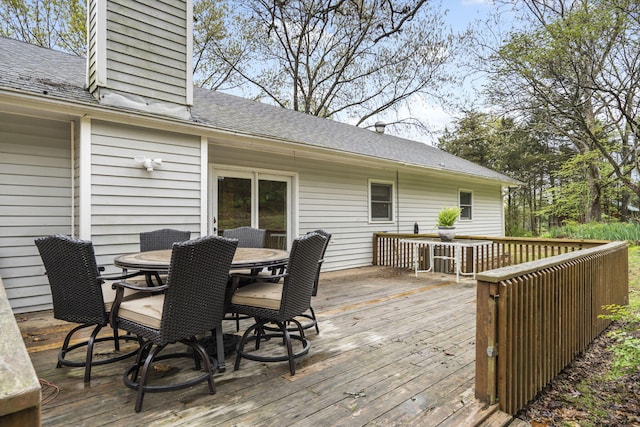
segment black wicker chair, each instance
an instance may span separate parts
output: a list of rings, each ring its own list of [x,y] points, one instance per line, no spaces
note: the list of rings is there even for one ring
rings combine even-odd
[[[137,390],[136,413],[141,410],[145,392],[157,392],[181,389],[208,380],[210,395],[215,393],[213,374],[215,367],[202,344],[197,341],[196,336],[214,330],[221,332],[216,336],[222,338],[221,321],[224,315],[225,294],[227,287],[228,274],[238,241],[216,236],[206,236],[201,238],[174,244],[166,285],[150,289],[150,291],[165,291],[144,299],[144,304],[139,304],[135,301],[119,301],[125,289],[136,289],[126,282],[115,283],[117,294],[112,313],[112,323],[143,338],[145,342],[139,351],[135,364],[124,372],[124,382],[128,387]],[[193,357],[197,371],[204,363],[204,374],[175,384],[153,385],[148,384],[148,375],[154,362],[175,357]],[[180,341],[194,351],[159,355],[166,345]],[[218,354],[223,344],[220,339]],[[223,352],[217,356],[225,357]]]
[[[186,241],[190,239],[191,233],[190,231],[186,231],[171,229],[162,229],[140,233],[140,252],[167,249],[171,249],[173,243]]]
[[[116,294],[107,280],[118,280],[135,276],[140,273],[133,273],[125,275],[109,276],[100,274],[101,269],[97,265],[92,242],[74,239],[62,234],[36,239],[35,242],[43,262],[51,289],[54,318],[80,324],[68,333],[58,354],[58,366],[85,367],[84,382],[90,383],[92,367],[121,360],[136,354],[138,348],[126,353],[120,353],[120,339],[138,339],[130,335],[119,336],[117,328],[113,328],[113,336],[97,338],[98,334],[103,327],[109,325],[109,314]],[[93,360],[95,343],[113,340],[115,353],[109,357]],[[77,331],[90,327],[95,327],[88,339],[70,346],[70,340]],[[74,360],[73,351],[86,346],[86,354],[83,361]],[[135,297],[135,292],[128,291],[124,296],[128,299]]]
[[[238,247],[253,248],[263,248],[265,244],[266,230],[245,226],[236,228],[223,230],[223,237],[238,239]]]
[[[191,233],[190,231],[186,231],[171,229],[161,229],[147,232],[140,232],[140,251],[142,252],[158,250],[171,249],[173,243],[186,241],[190,239]],[[163,279],[158,272],[148,273],[145,276],[148,286],[153,286],[152,277],[155,277],[159,285],[163,285]]]
[[[238,289],[231,298],[230,311],[254,317],[256,322],[245,331],[237,347],[234,370],[238,370],[242,358],[261,362],[289,361],[290,374],[295,376],[295,359],[309,352],[309,344],[304,335],[304,331],[299,321],[295,319],[309,309],[311,297],[320,259],[326,240],[325,236],[315,233],[310,233],[293,241],[286,273],[283,274],[283,284],[270,281],[259,281]],[[266,356],[259,353],[261,342],[273,337],[282,338],[288,354],[279,356]],[[248,341],[255,341],[255,352],[244,351]],[[290,322],[297,326],[297,334],[290,333],[286,327]],[[272,332],[265,329],[267,323],[277,324],[278,331]],[[292,340],[300,341],[302,350],[294,352]]]
[[[223,230],[223,236],[229,238],[233,238],[238,240],[238,247],[245,248],[263,248],[265,244],[266,234],[266,230],[247,226],[244,226],[236,228]],[[231,273],[230,281],[232,282],[234,275],[239,282],[239,286],[243,286],[254,281],[252,277],[257,275],[261,269],[255,269],[253,270],[236,270]],[[236,324],[236,331],[240,331],[240,320],[248,319],[248,316],[241,316],[240,314],[229,311],[229,313],[224,320],[233,320]]]
[[[326,240],[321,254],[321,258],[318,264],[316,275],[312,292],[313,297],[317,296],[318,287],[321,268],[324,261],[325,254],[332,235],[324,230],[319,229],[313,232],[323,236]],[[310,319],[310,321],[303,324],[302,326],[305,330],[310,328],[315,327],[316,333],[319,333],[319,328],[316,316],[314,310],[310,304],[309,310],[309,314],[305,313],[300,316],[302,317]]]
[[[322,251],[321,258],[318,264],[318,268],[313,288],[312,296],[317,296],[318,286],[321,268],[324,261],[325,254],[332,235],[324,230],[319,229],[312,232],[322,235],[326,238],[325,245]],[[314,327],[316,331],[319,335],[319,329],[318,322],[313,309],[310,304],[309,311],[299,316],[310,320],[302,324],[302,328],[306,330]],[[268,275],[260,275],[257,280],[266,280],[277,281],[278,277],[277,275],[270,276]],[[297,327],[289,327],[288,330],[293,331],[297,330]],[[275,328],[268,326],[264,326],[268,330],[274,330]]]

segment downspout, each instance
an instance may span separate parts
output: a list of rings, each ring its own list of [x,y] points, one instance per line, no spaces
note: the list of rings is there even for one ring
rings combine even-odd
[[[75,146],[74,142],[75,140],[75,122],[72,120],[70,123],[70,142],[71,146],[70,148],[71,160],[70,164],[71,164],[70,170],[71,188],[71,233],[70,232],[71,237],[75,238],[75,227],[76,223],[75,218],[76,214],[75,203]]]
[[[399,171],[400,170],[396,169],[396,189],[397,187],[396,196],[396,233],[400,233],[400,210],[399,201],[400,199],[399,194],[400,190],[399,181]]]

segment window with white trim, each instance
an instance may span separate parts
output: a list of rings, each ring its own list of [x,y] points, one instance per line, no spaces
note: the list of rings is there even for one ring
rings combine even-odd
[[[393,222],[393,204],[394,186],[392,182],[369,181],[369,197],[370,205],[369,212],[370,222]]]
[[[473,198],[472,196],[472,192],[470,191],[459,190],[459,206],[461,209],[460,220],[472,220],[472,202]]]

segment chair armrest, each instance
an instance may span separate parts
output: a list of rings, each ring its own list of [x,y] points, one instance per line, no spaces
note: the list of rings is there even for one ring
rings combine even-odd
[[[153,293],[161,292],[167,289],[169,285],[156,286],[152,287],[144,286],[140,286],[124,281],[120,281],[112,283],[112,288],[116,290],[116,301],[119,293],[123,293],[125,288],[137,291]]]
[[[124,290],[128,289],[151,294],[161,292],[167,289],[169,285],[164,285],[155,287],[139,286],[123,281],[122,281],[112,283],[112,288],[116,290],[116,295],[109,314],[109,322],[112,328],[117,329],[117,320],[119,308],[124,298]]]
[[[105,275],[101,275],[98,277],[104,281],[115,281],[134,277],[145,274],[143,273],[145,272],[137,271],[133,271],[135,272],[130,272],[125,274],[119,273],[113,273]]]

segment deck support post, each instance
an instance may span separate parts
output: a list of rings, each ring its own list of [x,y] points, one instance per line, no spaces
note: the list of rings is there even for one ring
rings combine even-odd
[[[475,395],[478,399],[490,405],[496,404],[497,388],[497,367],[498,347],[497,336],[498,332],[497,311],[498,286],[494,283],[479,281],[477,283],[477,304],[476,331],[476,372]]]

